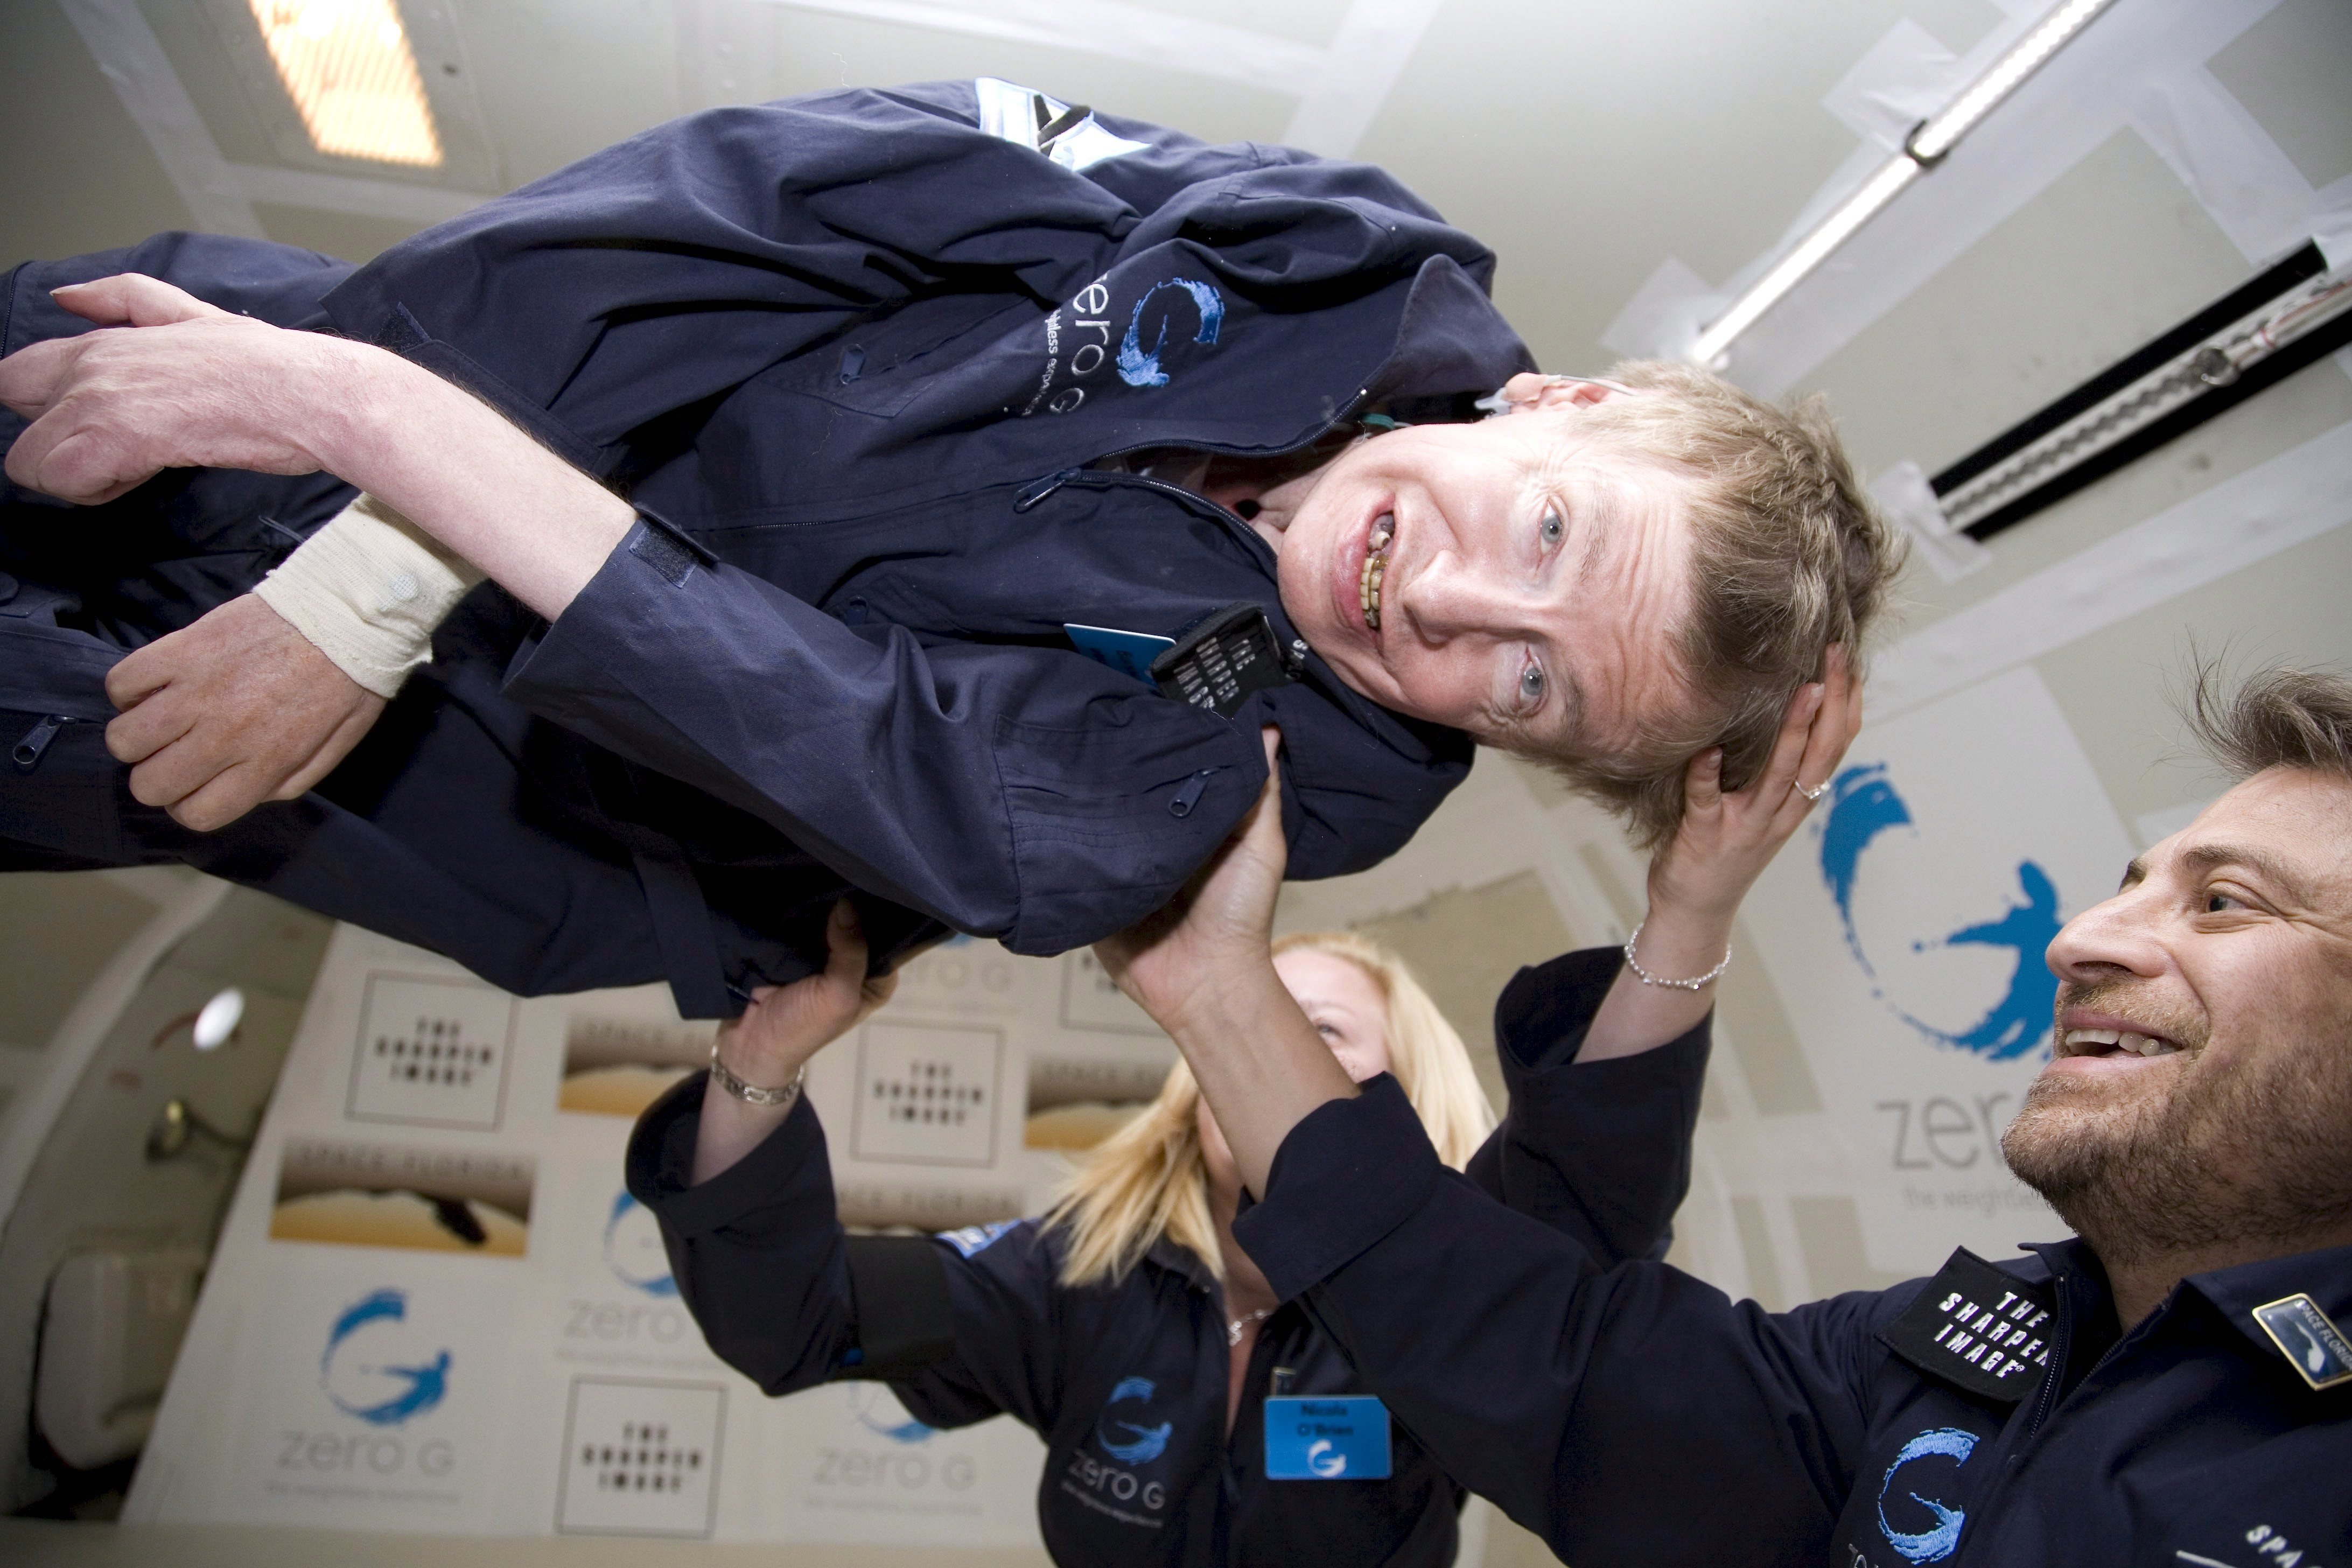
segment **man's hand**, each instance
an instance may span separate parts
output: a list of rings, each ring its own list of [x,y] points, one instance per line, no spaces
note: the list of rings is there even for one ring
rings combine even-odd
[[[1233,836],[1168,905],[1134,926],[1096,943],[1093,949],[1116,984],[1173,1035],[1171,1020],[1242,963],[1267,962],[1274,910],[1286,866],[1286,842],[1283,834],[1277,753],[1280,731],[1268,726],[1262,731],[1269,773],[1259,799]]]
[[[340,370],[352,345],[313,333],[287,331],[218,310],[157,279],[128,273],[54,291],[60,305],[110,330],[37,342],[0,361],[0,403],[32,422],[6,455],[5,472],[18,484],[71,501],[92,505],[112,500],[167,467],[223,467],[280,474],[307,474],[323,467],[310,437],[342,409]]]
[[[248,593],[126,657],[108,673],[107,695],[123,711],[107,726],[107,745],[115,759],[132,765],[130,791],[142,804],[163,807],[183,826],[203,833],[224,827],[264,801],[294,799],[316,784],[356,745],[383,710],[385,700],[356,684],[268,605]]]

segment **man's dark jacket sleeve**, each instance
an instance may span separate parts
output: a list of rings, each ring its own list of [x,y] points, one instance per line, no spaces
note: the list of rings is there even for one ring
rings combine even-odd
[[[1326,1104],[1297,1124],[1278,1152],[1265,1200],[1236,1222],[1236,1236],[1284,1300],[1298,1297],[1349,1351],[1367,1381],[1452,1476],[1543,1537],[1563,1561],[1814,1564],[1847,1496],[1864,1434],[1866,1352],[1881,1295],[1849,1295],[1772,1315],[1664,1265],[1638,1260],[1610,1268],[1562,1231],[1506,1208],[1440,1163],[1394,1079],[1381,1077],[1360,1098]]]
[[[677,438],[665,415],[698,408],[772,366],[919,298],[945,294],[1024,298],[1048,308],[1069,300],[1124,247],[1184,236],[1215,247],[1224,267],[1264,273],[1266,283],[1309,288],[1418,256],[1455,252],[1483,282],[1493,258],[1379,170],[1255,144],[1222,147],[1104,115],[1105,122],[1150,143],[1075,174],[978,127],[970,81],[857,89],[697,113],[645,132],[394,247],[326,297],[326,309],[343,332],[393,348],[486,395],[593,473],[623,476]],[[1236,222],[1226,176],[1251,174],[1254,220]],[[1311,197],[1286,176],[1292,165],[1316,168]],[[1378,232],[1383,255],[1365,253],[1366,232]]]

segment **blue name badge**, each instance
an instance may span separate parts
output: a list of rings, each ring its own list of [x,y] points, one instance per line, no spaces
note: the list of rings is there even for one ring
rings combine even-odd
[[[1265,1403],[1265,1475],[1268,1479],[1308,1480],[1388,1479],[1391,1473],[1390,1417],[1381,1399],[1368,1395],[1339,1396],[1269,1396]]]
[[[1105,666],[1150,684],[1150,666],[1155,658],[1175,643],[1169,637],[1078,624],[1066,624],[1065,630],[1077,650]]]

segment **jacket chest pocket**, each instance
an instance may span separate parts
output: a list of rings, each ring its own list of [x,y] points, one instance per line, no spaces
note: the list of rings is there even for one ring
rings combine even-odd
[[[895,416],[940,376],[959,365],[998,331],[1012,324],[1023,308],[992,297],[947,296],[914,301],[856,327],[827,347],[814,352],[796,382],[796,390],[841,407],[879,417]]]

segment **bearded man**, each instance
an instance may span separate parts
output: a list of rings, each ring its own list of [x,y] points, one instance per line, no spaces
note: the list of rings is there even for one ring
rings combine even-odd
[[[1507,1212],[1438,1165],[1404,1099],[1386,1079],[1351,1086],[1266,970],[1264,938],[1283,852],[1278,820],[1265,808],[1183,906],[1100,947],[1114,971],[1181,1045],[1258,1203],[1234,1231],[1281,1300],[1297,1299],[1350,1352],[1366,1384],[1444,1468],[1580,1564],[2108,1564],[2315,1568],[2352,1556],[2352,680],[2273,668],[2223,700],[2210,669],[2196,683],[2189,721],[2239,782],[2186,829],[2132,862],[2117,895],[2071,921],[2047,954],[2060,982],[2052,1059],[2002,1140],[2007,1161],[2079,1234],[1996,1265],[1959,1250],[1935,1278],[1769,1313],[1659,1263],[1603,1268],[1559,1234]]]

